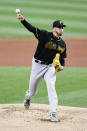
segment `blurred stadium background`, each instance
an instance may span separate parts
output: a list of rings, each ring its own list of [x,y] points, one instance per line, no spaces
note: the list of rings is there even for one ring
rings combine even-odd
[[[21,12],[26,19],[35,26],[44,29],[51,31],[53,21],[59,19],[64,20],[64,22],[67,26],[67,28],[65,28],[64,34],[64,38],[87,38],[87,0],[35,0],[0,0],[0,38],[8,38],[33,38],[33,34],[27,31],[20,23],[17,19],[15,10],[18,8],[22,11]],[[87,107],[87,68],[68,68],[66,67],[64,71],[60,73],[57,73],[57,77],[56,88],[57,92],[59,95],[59,104],[61,105],[76,106],[83,107]],[[9,67],[0,66],[0,104],[9,103],[23,103],[25,92],[28,88],[28,84],[30,72],[31,67],[13,67],[9,66]],[[43,80],[40,82],[38,94],[32,99],[32,102],[41,103],[48,103],[47,96],[46,86],[44,81]],[[1,59],[4,56],[0,56]],[[7,55],[5,52],[3,53]],[[9,54],[10,56],[10,52],[8,52]]]
[[[47,30],[51,31],[53,21],[59,19],[64,20],[64,22],[67,26],[64,33],[64,37],[87,37],[87,25],[86,27],[87,21],[87,0],[49,0],[0,0],[0,38],[26,38],[33,37],[33,35],[25,30],[23,26],[21,25],[20,24],[16,18],[16,14],[15,12],[16,8],[19,8],[26,19],[34,25],[40,28],[49,29]]]

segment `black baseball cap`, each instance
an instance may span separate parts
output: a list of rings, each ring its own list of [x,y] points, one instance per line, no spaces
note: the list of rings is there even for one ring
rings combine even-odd
[[[65,27],[67,26],[63,24],[63,21],[59,20],[53,22],[53,27],[59,27],[57,28],[61,27]]]

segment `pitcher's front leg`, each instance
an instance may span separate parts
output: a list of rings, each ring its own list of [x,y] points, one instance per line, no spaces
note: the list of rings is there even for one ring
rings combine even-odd
[[[46,82],[48,94],[48,97],[50,105],[50,115],[51,121],[56,121],[54,122],[58,121],[56,118],[56,114],[57,108],[58,100],[55,87],[56,75],[55,70],[53,66],[51,66],[48,70],[44,77],[44,78]]]

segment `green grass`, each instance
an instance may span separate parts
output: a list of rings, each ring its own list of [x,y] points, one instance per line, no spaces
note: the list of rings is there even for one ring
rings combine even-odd
[[[64,32],[64,37],[87,37],[87,25],[86,27],[87,19],[87,0],[53,0],[55,1],[51,0],[14,0],[0,0],[0,38],[25,38],[34,37],[32,33],[30,33],[22,26],[18,20],[17,20],[15,11],[17,7],[18,8],[21,9],[21,12],[26,19],[35,26],[40,28],[41,29],[46,29],[50,31],[51,31],[53,21],[59,19],[64,20],[64,22],[67,26],[67,27]]]
[[[24,94],[27,88],[28,88],[29,74],[29,68],[23,67],[0,67],[0,103],[17,103],[22,102],[24,98]]]
[[[64,71],[57,73],[56,72],[57,77],[56,84],[56,89],[58,96],[59,101],[59,105],[73,106],[82,107],[86,107],[87,109],[87,68],[65,68]],[[28,84],[30,73],[30,69],[32,68],[26,67],[0,67],[0,104],[11,103],[23,103],[24,97],[25,97],[25,93],[28,88]],[[32,103],[35,103],[48,104],[48,99],[46,85],[44,80],[42,79],[40,82],[38,89],[38,93],[32,99]]]

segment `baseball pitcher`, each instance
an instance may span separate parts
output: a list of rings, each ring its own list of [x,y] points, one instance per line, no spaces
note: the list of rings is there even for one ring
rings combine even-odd
[[[32,32],[37,39],[38,39],[38,43],[34,56],[32,60],[32,67],[31,72],[29,85],[29,89],[26,94],[24,102],[25,109],[28,109],[30,105],[30,101],[31,99],[35,94],[37,90],[39,82],[42,79],[40,78],[44,78],[44,79],[46,83],[48,93],[48,97],[50,105],[50,119],[52,122],[56,122],[60,121],[56,118],[57,107],[58,101],[58,99],[55,88],[56,75],[56,71],[61,71],[64,69],[66,54],[66,45],[64,41],[62,40],[61,35],[62,37],[64,27],[66,27],[61,20],[54,21],[53,23],[52,32],[48,32],[47,30],[42,30],[38,28],[35,27],[25,20],[23,16],[19,13],[18,12],[17,17],[19,20],[24,26],[24,27],[28,29],[28,31]]]

